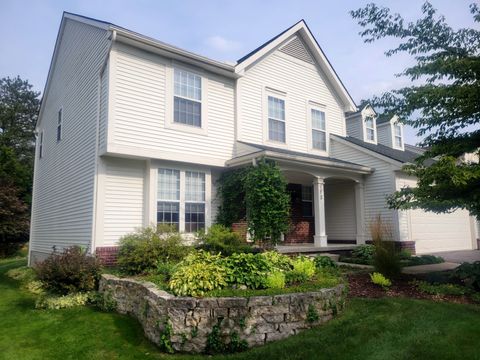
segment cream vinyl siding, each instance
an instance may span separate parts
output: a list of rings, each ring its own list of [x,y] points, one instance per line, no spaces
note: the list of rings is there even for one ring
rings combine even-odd
[[[109,72],[108,65],[101,77],[100,102],[99,132],[99,153],[101,154],[106,151],[107,143],[107,138],[108,104],[108,94]]]
[[[105,175],[103,194],[103,225],[103,237],[101,246],[107,246],[117,244],[120,237],[124,235],[132,232],[136,229],[144,226],[145,218],[145,179],[146,175],[145,162],[138,160],[120,159],[108,158],[104,160]],[[97,243],[97,247],[101,244]]]
[[[114,112],[109,114],[109,128],[108,151],[112,153],[119,153],[153,158],[194,162],[200,164],[212,164],[221,165],[233,156],[234,136],[234,84],[233,80],[205,72],[199,72],[202,77],[202,132],[192,126],[176,124],[171,125],[173,116],[173,69],[171,61],[160,56],[147,53],[122,44],[118,44],[113,48],[110,65],[110,99]]]
[[[308,115],[309,107],[309,102],[325,107],[327,132],[341,135],[345,134],[343,108],[339,99],[335,96],[332,88],[326,81],[325,76],[318,67],[277,50],[246,70],[244,76],[238,80],[238,133],[239,139],[247,142],[261,144],[268,143],[268,145],[286,147],[293,151],[310,152],[308,139],[309,133]],[[273,142],[265,142],[268,137],[268,128],[265,124],[268,113],[267,96],[276,92],[284,94],[286,113],[286,145],[279,145]]]
[[[361,114],[346,119],[346,132],[348,136],[354,137],[363,140],[363,127]]]
[[[379,143],[392,148],[393,147],[392,134],[391,124],[389,123],[385,123],[387,124],[377,125],[378,144]]]
[[[356,240],[356,225],[355,202],[354,183],[350,181],[348,182],[337,182],[332,184],[326,183],[325,186],[325,208],[326,234],[330,240]]]
[[[91,248],[92,230],[94,207],[95,153],[97,132],[99,84],[99,75],[109,44],[107,31],[69,19],[64,19],[65,23],[64,31],[57,48],[57,57],[52,69],[49,88],[44,96],[44,105],[42,116],[39,120],[38,131],[44,131],[43,158],[38,160],[38,142],[34,176],[30,247],[32,252],[51,252],[54,245],[59,251],[66,246],[79,245]],[[63,108],[62,141],[56,142],[57,115],[59,108]]]

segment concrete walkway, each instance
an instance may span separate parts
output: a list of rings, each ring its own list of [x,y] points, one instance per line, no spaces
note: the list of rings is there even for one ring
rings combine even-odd
[[[452,270],[459,266],[459,263],[445,262],[443,263],[435,264],[423,265],[404,267],[402,270],[403,273],[408,274],[423,274],[442,271]]]
[[[466,262],[472,263],[476,261],[480,261],[480,250],[464,250],[462,251],[451,251],[445,252],[431,253],[431,255],[439,256],[445,259],[446,262],[461,264],[461,263]]]

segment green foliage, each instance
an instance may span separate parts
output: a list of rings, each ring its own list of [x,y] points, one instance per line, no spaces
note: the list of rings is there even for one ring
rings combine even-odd
[[[265,284],[267,288],[278,289],[282,289],[285,287],[286,281],[285,274],[281,271],[276,270],[268,274],[266,280],[266,284]]]
[[[313,323],[319,320],[319,315],[317,310],[314,305],[310,304],[309,303],[307,311],[307,315],[306,319],[308,323]]]
[[[393,232],[391,224],[383,222],[382,218],[379,215],[370,225],[370,232],[375,247],[374,258],[374,265],[375,271],[379,272],[389,278],[395,278],[399,276],[401,272],[401,263],[395,246]]]
[[[277,251],[271,250],[273,251],[266,251],[262,253],[261,254],[261,255],[267,262],[270,268],[282,271],[288,271],[292,270],[293,267],[291,258],[285,255],[281,254]]]
[[[372,262],[375,254],[375,246],[373,245],[368,244],[364,244],[358,246],[353,249],[351,253],[352,257],[363,260],[366,263]]]
[[[36,274],[33,268],[25,266],[20,267],[14,268],[6,272],[6,276],[23,283],[32,281],[36,279]]]
[[[158,226],[160,227],[147,227],[125,236],[120,239],[118,257],[117,263],[121,271],[128,274],[139,274],[154,271],[157,267],[159,262],[172,262],[179,261],[185,257],[191,249],[187,246],[183,245],[181,235],[170,227]]]
[[[423,255],[419,256],[412,256],[408,257],[405,261],[406,262],[405,266],[412,266],[423,265],[434,264],[443,263],[445,260],[441,257],[436,256],[432,255]]]
[[[315,263],[313,260],[304,256],[300,256],[293,260],[293,271],[305,275],[307,279],[308,279],[312,278],[315,273],[316,268]]]
[[[455,269],[451,275],[452,279],[460,282],[469,288],[476,291],[480,291],[480,261],[477,261],[473,263],[464,263]]]
[[[224,226],[219,224],[215,224],[208,229],[208,232],[203,231],[199,232],[198,236],[199,248],[214,253],[221,253],[225,256],[228,256],[234,253],[248,253],[253,251],[253,248],[244,241],[239,234]]]
[[[276,244],[282,233],[287,233],[289,226],[290,204],[290,196],[287,191],[287,182],[279,167],[274,162],[263,159],[258,162],[256,166],[251,167],[245,178],[246,205],[249,230],[253,239],[265,244]]]
[[[330,268],[336,269],[338,266],[331,258],[327,256],[317,255],[314,259],[315,266],[317,269]]]
[[[370,274],[370,276],[372,283],[373,283],[380,286],[385,289],[388,289],[392,284],[390,280],[380,273],[376,272]]]
[[[457,285],[448,283],[442,284],[431,284],[425,281],[414,280],[416,281],[412,281],[412,285],[416,286],[420,291],[433,295],[448,295],[461,296],[470,293],[470,290],[464,287]]]
[[[101,273],[101,265],[97,258],[89,254],[84,250],[77,246],[67,248],[61,253],[54,253],[41,263],[36,264],[35,270],[38,278],[44,285],[47,290],[64,295],[72,293],[93,291],[97,289],[98,283]]]
[[[163,327],[163,329],[160,334],[160,339],[159,346],[161,350],[166,352],[170,354],[172,354],[175,352],[173,346],[172,347],[171,337],[173,334],[173,329],[171,324],[169,320],[168,319],[164,322]]]
[[[59,296],[51,295],[40,296],[37,300],[35,306],[38,309],[43,309],[54,310],[70,308],[74,307],[83,306],[95,299],[95,292],[84,292],[82,293],[73,293],[66,295]]]
[[[155,271],[154,275],[158,276],[163,282],[168,282],[170,279],[176,268],[177,264],[170,262],[157,261],[157,267]]]
[[[229,227],[236,222],[246,218],[245,190],[244,185],[246,175],[250,168],[246,167],[244,168],[236,169],[222,173],[222,174],[217,182],[218,193],[221,200],[220,207],[219,205],[216,222],[225,226]]]
[[[400,74],[415,82],[403,88],[393,90],[371,100],[373,105],[383,109],[389,115],[396,114],[407,124],[418,129],[417,136],[425,136],[422,145],[429,150],[413,164],[404,167],[406,172],[419,178],[416,188],[405,187],[391,196],[388,201],[390,207],[402,209],[421,208],[436,212],[446,212],[460,208],[466,209],[474,216],[480,217],[480,163],[457,160],[465,153],[479,154],[480,132],[478,125],[480,121],[480,39],[480,31],[476,28],[465,28],[455,29],[448,25],[443,16],[438,16],[436,11],[428,1],[422,6],[423,17],[415,22],[407,22],[398,14],[392,14],[389,9],[370,4],[350,13],[364,29],[360,34],[368,42],[391,37],[400,40],[397,47],[387,51],[387,56],[403,52],[413,56],[415,63]],[[470,9],[475,22],[480,22],[480,10],[477,4],[472,4]]]
[[[267,261],[261,254],[250,254],[240,253],[238,254],[234,254],[227,258],[225,264],[228,270],[227,281],[229,284],[244,285],[251,289],[265,288],[266,284],[266,278],[268,273],[272,270]]]
[[[248,348],[248,344],[245,340],[241,340],[237,332],[235,331],[230,332],[229,337],[229,341],[227,342],[225,337],[221,334],[221,319],[217,324],[212,327],[212,331],[207,335],[207,341],[205,351],[208,354],[217,354],[232,353],[246,350]]]

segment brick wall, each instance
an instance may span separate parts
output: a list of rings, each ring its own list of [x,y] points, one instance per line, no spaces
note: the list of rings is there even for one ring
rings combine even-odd
[[[288,190],[291,195],[291,218],[290,231],[285,236],[285,244],[304,243],[313,243],[314,229],[314,217],[304,217],[302,212],[303,205],[301,193],[301,185],[297,184],[288,184]]]
[[[97,247],[96,250],[96,254],[97,256],[101,261],[104,266],[112,266],[116,265],[118,252],[118,247],[116,246],[112,246],[108,247]]]

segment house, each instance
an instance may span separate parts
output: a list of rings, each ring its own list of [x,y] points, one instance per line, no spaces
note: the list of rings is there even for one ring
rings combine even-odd
[[[208,227],[215,221],[217,208],[216,181],[223,171],[251,163],[262,157],[276,160],[288,180],[292,199],[292,229],[284,238],[285,244],[308,244],[321,250],[369,241],[368,223],[379,214],[393,225],[398,245],[420,252],[474,248],[476,233],[473,219],[464,211],[441,215],[420,211],[393,211],[386,207],[385,196],[405,185],[415,186],[415,180],[401,172],[402,165],[413,160],[422,150],[404,144],[403,126],[396,118],[382,119],[371,106],[358,108],[304,21],[300,21],[233,64],[216,61],[178,48],[109,23],[64,12],[58,35],[38,119],[31,230],[30,255],[33,262],[58,249],[74,245],[83,246],[107,259],[113,257],[120,237],[140,227],[159,222],[172,224],[186,234]]]

